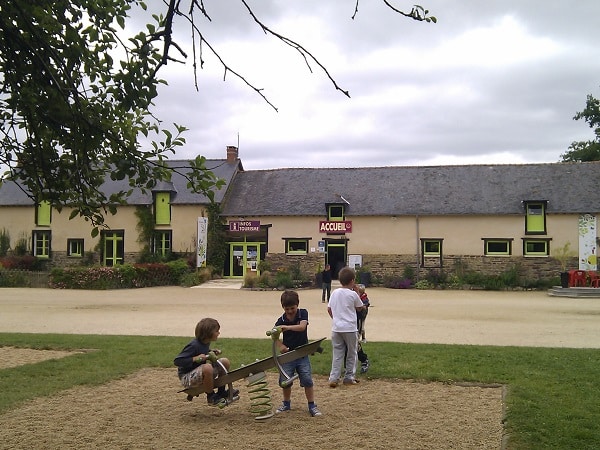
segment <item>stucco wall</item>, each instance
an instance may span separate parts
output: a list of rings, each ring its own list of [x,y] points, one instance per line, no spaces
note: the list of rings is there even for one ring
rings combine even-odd
[[[352,222],[352,231],[344,236],[348,240],[347,254],[363,255],[363,265],[369,265],[375,276],[400,275],[407,264],[417,270],[419,263],[417,256],[421,238],[443,238],[444,270],[450,272],[459,260],[471,269],[492,274],[505,271],[517,262],[530,277],[553,277],[558,270],[558,262],[551,257],[527,258],[522,257],[522,239],[526,237],[524,215],[502,216],[348,217]],[[268,225],[268,255],[276,265],[289,266],[292,259],[300,261],[303,271],[314,274],[324,263],[325,255],[310,250],[317,248],[317,241],[342,236],[319,233],[319,221],[324,218],[313,216],[270,217],[246,217],[247,220],[259,220],[262,225]],[[82,260],[66,258],[67,238],[83,238],[86,254],[94,250],[100,238],[91,238],[91,225],[79,217],[69,221],[70,209],[66,208],[61,213],[52,210],[52,265],[77,264]],[[173,234],[173,251],[180,253],[195,252],[197,218],[207,214],[201,205],[172,205],[171,225],[156,228],[171,229]],[[35,211],[33,207],[4,207],[0,219],[0,229],[8,229],[13,247],[20,235],[26,236],[30,244],[32,229],[48,229],[35,226]],[[547,234],[541,237],[550,239],[550,250],[559,248],[569,241],[573,249],[577,248],[579,215],[565,215],[547,214]],[[127,262],[134,262],[140,247],[137,238],[137,219],[134,206],[122,206],[115,216],[106,215],[106,224],[113,229],[125,230],[125,250]],[[513,255],[509,257],[488,257],[483,255],[484,249],[482,238],[498,238],[513,239]],[[285,255],[285,238],[309,238],[309,255]],[[420,268],[420,273],[425,274],[429,269]]]
[[[448,255],[462,255],[481,256],[484,252],[484,238],[494,238],[513,239],[513,256],[522,256],[522,238],[535,237],[551,238],[550,248],[562,247],[566,242],[571,242],[572,247],[576,247],[578,240],[578,215],[549,215],[547,217],[547,235],[539,236],[526,236],[525,231],[525,223],[524,216],[459,216],[391,217],[348,217],[352,222],[352,232],[346,234],[349,254],[362,254],[415,255],[420,247],[420,239],[433,238],[443,239],[443,254]],[[341,236],[319,233],[318,225],[322,217],[254,217],[245,219],[260,221],[262,225],[270,224],[268,243],[270,253],[281,253],[285,251],[284,238],[310,238],[309,247],[317,248],[317,241]]]
[[[52,210],[51,227],[39,227],[35,225],[35,209],[31,207],[3,207],[0,219],[0,230],[5,229],[9,232],[12,248],[21,236],[26,237],[30,248],[31,244],[31,232],[35,229],[52,231],[52,249],[53,257],[63,258],[62,252],[66,255],[68,239],[84,239],[84,252],[93,252],[98,243],[100,238],[91,236],[92,227],[90,223],[79,217],[69,220],[72,209],[66,207],[60,212]],[[197,229],[197,218],[207,214],[202,206],[194,205],[174,205],[172,209],[171,224],[166,226],[158,226],[157,229],[172,229],[173,241],[173,252],[195,252]],[[115,215],[106,214],[105,219],[106,229],[125,230],[125,253],[134,254],[140,251],[140,245],[137,241],[138,232],[137,228],[138,222],[134,206],[121,206]],[[69,260],[71,264],[75,260]]]

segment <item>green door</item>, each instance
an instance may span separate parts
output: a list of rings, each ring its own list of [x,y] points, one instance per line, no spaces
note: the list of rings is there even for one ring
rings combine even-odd
[[[104,256],[103,261],[105,266],[113,266],[123,264],[124,260],[124,232],[106,232],[104,235]]]
[[[230,243],[230,277],[243,278],[248,273],[253,273],[258,275],[258,265],[260,261],[260,243]]]

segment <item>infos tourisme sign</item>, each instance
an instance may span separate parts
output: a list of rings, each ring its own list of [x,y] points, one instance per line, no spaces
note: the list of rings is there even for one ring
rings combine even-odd
[[[229,221],[229,231],[234,232],[260,232],[260,221],[245,221],[242,220],[238,221]]]

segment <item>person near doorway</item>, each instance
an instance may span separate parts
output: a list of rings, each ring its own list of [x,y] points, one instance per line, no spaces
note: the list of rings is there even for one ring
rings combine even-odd
[[[322,274],[322,303],[325,303],[329,301],[331,295],[332,275],[330,264],[326,264],[324,269],[321,274]]]

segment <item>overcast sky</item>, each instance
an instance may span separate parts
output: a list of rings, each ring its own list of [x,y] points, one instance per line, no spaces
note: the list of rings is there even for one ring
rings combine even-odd
[[[198,72],[198,92],[194,87],[189,31],[182,21],[177,26],[179,43],[190,51],[186,65],[170,64],[161,75],[170,85],[161,89],[155,110],[160,119],[188,126],[187,144],[174,158],[192,158],[199,154],[212,158],[224,158],[226,145],[239,145],[239,153],[245,170],[293,167],[337,167],[556,162],[573,141],[593,139],[593,132],[585,122],[572,120],[576,112],[583,110],[588,93],[600,97],[600,0],[513,0],[424,0],[420,1],[438,20],[438,24],[417,22],[394,13],[379,0],[361,0],[356,18],[352,20],[355,0],[247,0],[260,20],[272,29],[300,43],[325,65],[332,77],[352,98],[340,94],[314,62],[311,73],[298,53],[271,36],[264,35],[238,0],[203,0],[213,22],[198,22],[206,38],[229,66],[262,91],[278,112],[230,73],[223,82],[223,66],[204,49],[205,68]],[[399,9],[409,10],[413,2],[395,1]]]

